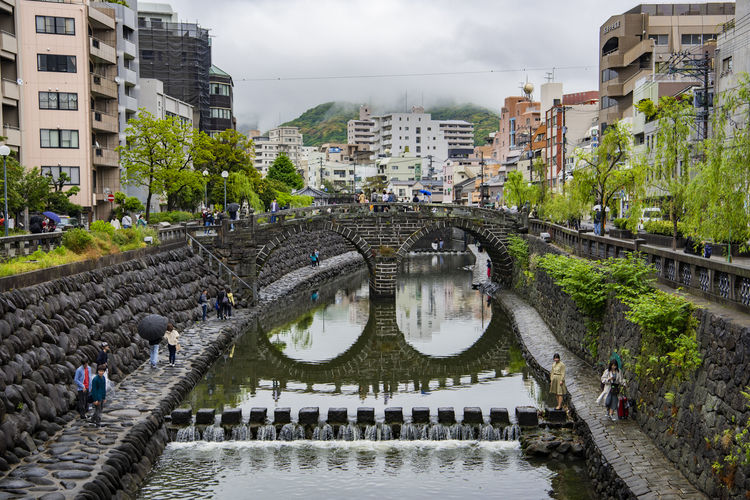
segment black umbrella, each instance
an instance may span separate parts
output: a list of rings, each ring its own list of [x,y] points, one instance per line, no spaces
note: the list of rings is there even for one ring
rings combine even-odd
[[[138,325],[138,332],[141,337],[150,342],[154,342],[160,340],[164,335],[166,331],[168,319],[167,318],[156,314],[150,314],[141,319]]]
[[[237,203],[230,203],[227,208],[229,212],[235,212],[239,210],[240,205]]]

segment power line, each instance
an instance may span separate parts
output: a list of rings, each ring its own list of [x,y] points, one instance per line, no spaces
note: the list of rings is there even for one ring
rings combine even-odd
[[[495,69],[472,71],[438,72],[410,73],[394,73],[363,75],[339,75],[317,76],[270,77],[246,78],[232,78],[236,82],[288,81],[321,80],[363,79],[389,78],[438,76],[446,76],[469,75],[501,73],[526,72],[531,71],[540,71],[553,69],[558,70],[591,70],[595,66],[587,65],[577,65],[579,66],[551,67],[553,66],[540,67],[505,69]]]

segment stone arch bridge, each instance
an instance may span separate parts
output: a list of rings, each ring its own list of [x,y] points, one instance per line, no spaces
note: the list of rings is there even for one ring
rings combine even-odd
[[[273,214],[255,214],[234,223],[235,230],[230,232],[227,220],[220,229],[211,247],[235,273],[253,288],[254,298],[257,294],[257,279],[262,268],[274,251],[284,246],[286,240],[306,232],[330,231],[338,234],[348,241],[363,257],[369,271],[370,294],[374,297],[395,297],[397,275],[399,264],[418,240],[437,230],[459,228],[475,237],[487,251],[492,263],[492,277],[494,281],[509,283],[511,276],[511,260],[506,248],[507,235],[518,230],[520,226],[516,218],[501,211],[471,207],[437,204],[410,204],[388,203],[375,205],[376,212],[369,204],[359,204],[316,206],[287,210]]]

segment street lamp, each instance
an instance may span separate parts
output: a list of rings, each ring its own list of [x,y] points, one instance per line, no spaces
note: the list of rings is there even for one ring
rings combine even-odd
[[[7,176],[6,161],[7,157],[10,153],[10,148],[5,145],[0,146],[0,154],[3,158],[4,188],[4,231],[6,238],[8,235],[8,214],[7,191]]]
[[[221,172],[221,175],[224,180],[224,204],[223,208],[225,212],[226,210],[226,181],[229,175],[228,171],[225,170]]]
[[[203,170],[202,174],[206,180],[205,184],[204,185],[204,191],[205,205],[206,209],[208,208],[207,189],[207,184],[208,180],[209,172],[208,170]]]

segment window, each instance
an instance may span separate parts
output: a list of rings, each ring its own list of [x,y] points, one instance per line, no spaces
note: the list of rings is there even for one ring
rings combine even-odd
[[[603,96],[601,99],[601,109],[606,109],[617,105],[617,101],[607,96]]]
[[[40,129],[40,144],[42,148],[79,148],[78,137],[78,130],[52,129]]]
[[[230,109],[222,108],[211,108],[211,118],[231,119],[231,111]]]
[[[618,74],[616,70],[610,69],[604,69],[606,70],[602,70],[602,82],[605,82],[618,77]]]
[[[75,34],[75,22],[74,18],[47,16],[36,16],[36,32],[39,33],[73,35]]]
[[[67,175],[69,180],[63,185],[80,185],[80,168],[76,166],[41,166],[41,175],[50,175],[55,182],[60,178],[60,174],[62,173]]]
[[[733,61],[731,56],[726,58],[725,57],[722,61],[721,73],[727,73],[732,72],[733,66]]]
[[[37,58],[38,62],[38,71],[53,72],[59,72],[76,73],[76,57],[74,56],[47,54],[38,54]]]
[[[228,84],[216,83],[210,83],[210,94],[215,95],[230,96],[230,87]]]
[[[661,34],[657,35],[655,34],[653,35],[649,35],[648,38],[652,40],[654,40],[654,44],[657,45],[668,45],[668,37],[670,37],[666,34]]]
[[[154,54],[153,50],[142,50],[141,53],[141,57],[145,60],[153,60],[154,58]]]
[[[77,93],[55,92],[39,92],[39,109],[46,109],[71,110],[78,110],[78,97]]]

